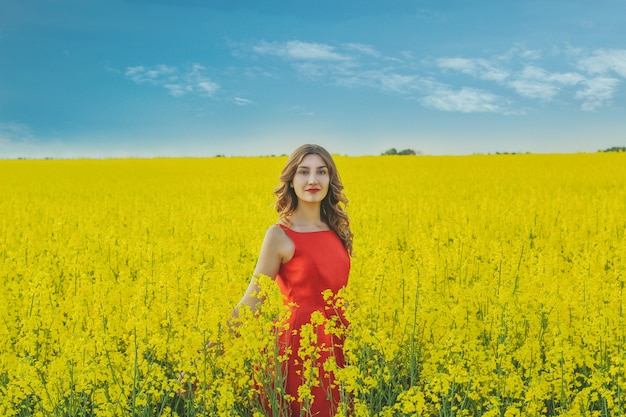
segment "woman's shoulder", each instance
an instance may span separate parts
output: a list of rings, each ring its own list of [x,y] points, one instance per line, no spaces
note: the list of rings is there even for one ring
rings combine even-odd
[[[293,255],[295,248],[294,243],[287,233],[286,226],[277,223],[277,224],[272,225],[267,229],[263,246],[267,248],[271,251],[274,251],[279,254],[283,262],[287,262]]]
[[[276,223],[268,227],[266,234],[265,239],[271,241],[283,241],[289,237],[286,232],[287,226],[281,223]]]

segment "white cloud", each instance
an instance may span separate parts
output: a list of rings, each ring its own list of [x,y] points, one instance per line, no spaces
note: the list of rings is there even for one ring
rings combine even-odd
[[[548,83],[535,81],[536,80],[522,79],[521,79],[511,81],[507,84],[512,88],[520,95],[527,98],[535,98],[549,101],[557,95],[559,91],[558,87]]]
[[[476,59],[458,58],[443,58],[436,60],[437,64],[440,68],[454,70],[467,74],[480,79],[492,81],[502,81],[509,77],[508,71],[499,68],[489,62],[485,59]]]
[[[255,53],[262,55],[274,55],[288,60],[303,61],[341,61],[349,59],[349,57],[340,53],[336,52],[336,48],[328,44],[304,42],[300,41],[276,42],[269,42],[263,41],[252,48]]]
[[[462,88],[459,90],[454,90],[448,87],[442,86],[432,91],[429,95],[419,99],[425,106],[444,111],[457,111],[465,113],[484,112],[503,112],[504,110],[499,103],[502,100],[497,96],[491,93],[476,89],[470,88]]]
[[[585,80],[585,77],[580,74],[574,72],[560,73],[551,73],[535,65],[529,65],[524,67],[524,68],[519,75],[521,79],[527,79],[558,83],[558,84],[571,85],[577,84]]]
[[[208,96],[213,96],[215,93],[219,88],[218,84],[215,83],[209,80],[202,80],[204,81],[199,81],[197,82],[197,86],[198,90]]]
[[[27,157],[27,158],[34,157],[40,158],[50,156],[50,153],[41,152],[37,152],[44,144],[36,140],[30,127],[24,124],[16,122],[0,122],[0,159],[11,159]]]
[[[414,75],[406,75],[393,72],[384,70],[353,71],[355,72],[338,77],[336,80],[337,85],[348,87],[366,87],[378,89],[385,92],[404,94],[408,94],[413,92],[419,88],[420,78]]]
[[[294,63],[293,67],[296,71],[299,74],[309,78],[319,78],[327,75],[332,69],[332,67],[313,62]]]
[[[381,92],[401,95],[406,98],[419,100],[423,105],[444,111],[517,113],[511,106],[513,97],[550,102],[559,97],[579,100],[582,110],[594,110],[610,104],[618,86],[618,80],[612,77],[612,72],[626,77],[626,50],[598,50],[572,64],[570,60],[560,60],[550,63],[558,66],[556,72],[549,69],[542,51],[515,46],[502,54],[486,57],[444,57],[420,61],[410,52],[401,52],[401,59],[384,56],[371,45],[356,43],[330,44],[296,41],[284,42],[260,42],[251,49],[257,54],[277,57],[289,63],[298,74],[313,79],[319,79],[328,84],[352,88],[370,88]],[[457,78],[444,84],[438,81],[439,77],[431,72],[427,73],[420,70],[425,62],[434,64],[442,76],[454,73],[465,75],[474,80]],[[548,58],[558,57],[564,54],[571,58],[583,56],[584,51],[559,50],[553,49]],[[500,92],[505,88],[514,93],[509,99],[489,91],[489,83]],[[597,76],[589,80],[589,74]]]
[[[380,53],[373,47],[369,45],[357,43],[345,43],[347,44],[343,44],[343,45],[346,49],[355,51],[362,54],[367,55],[374,57],[380,57]]]
[[[192,93],[211,97],[218,91],[219,85],[211,80],[206,74],[206,68],[199,64],[195,63],[188,70],[180,71],[177,67],[165,65],[158,65],[154,67],[136,66],[127,68],[125,74],[127,78],[139,84],[148,84],[161,87],[165,89],[174,97],[180,97]]]
[[[620,50],[598,50],[593,55],[583,58],[579,62],[579,67],[591,74],[606,74],[613,71],[623,77],[626,77],[626,52],[625,48]]]
[[[575,85],[584,81],[585,77],[580,74],[574,72],[558,73],[552,73],[535,65],[527,65],[519,72],[514,74],[515,78],[506,82],[505,85],[511,88],[516,92],[523,97],[547,101],[551,100],[561,92],[561,86]]]
[[[549,72],[542,68],[536,65],[526,65],[522,70],[514,74],[514,78],[506,82],[505,85],[511,88],[520,95],[527,98],[549,101],[555,98],[562,90],[562,86],[569,86],[579,84],[585,81],[585,77],[578,73],[574,72]]]
[[[576,72],[549,72],[535,64],[525,65],[522,69],[517,71],[501,68],[501,62],[522,58],[523,60],[538,59],[539,53],[532,51],[525,51],[513,50],[503,57],[495,59],[495,64],[486,59],[480,58],[474,59],[458,57],[452,58],[441,58],[436,61],[438,67],[463,73],[484,81],[493,81],[498,84],[512,89],[522,97],[550,101],[562,91],[561,87],[579,84],[585,80],[584,76]]]
[[[7,144],[11,142],[18,142],[32,139],[32,132],[30,128],[26,125],[21,123],[13,122],[0,122],[0,143],[4,143]]]
[[[411,69],[403,68],[404,61],[398,59],[392,60],[381,56],[372,46],[355,43],[346,43],[337,48],[326,44],[308,43],[299,41],[283,42],[261,42],[253,47],[253,51],[261,55],[270,55],[292,62],[292,66],[299,74],[312,78],[323,78],[328,82],[338,86],[354,88],[362,87],[375,89],[383,92],[402,95],[406,97],[422,97],[418,100],[426,106],[444,111],[477,112],[506,112],[501,105],[502,99],[492,93],[472,88],[453,89],[423,77]],[[440,67],[460,71],[485,80],[502,81],[509,77],[509,73],[483,59],[445,58],[438,61]],[[412,58],[408,53],[403,58]]]
[[[163,87],[169,91],[171,95],[175,97],[179,97],[184,95],[193,91],[192,87],[188,85],[177,84],[171,83],[165,83],[167,84],[163,84]]]
[[[401,93],[407,93],[415,89],[419,79],[415,76],[409,75],[405,75],[393,73],[383,73],[379,78],[380,85],[383,90],[392,92]]]
[[[358,44],[344,44],[343,49],[327,44],[306,42],[294,40],[287,42],[269,42],[263,41],[251,47],[257,55],[274,56],[290,63],[293,69],[300,75],[307,78],[324,78],[331,82],[337,77],[349,73],[352,68],[359,64],[347,52],[358,52],[362,57],[376,52],[366,45]]]
[[[577,92],[575,97],[583,101],[581,109],[585,111],[594,111],[601,107],[608,105],[613,97],[619,83],[618,79],[607,77],[598,77],[584,82],[585,89]]]
[[[235,97],[233,100],[234,103],[238,105],[243,106],[249,105],[253,103],[253,101],[245,98],[239,97]]]
[[[476,71],[476,67],[474,59],[462,58],[458,57],[454,58],[446,57],[448,58],[440,58],[435,61],[440,68],[456,70],[464,73],[474,75]]]
[[[153,68],[148,68],[141,66],[128,67],[125,73],[126,77],[137,83],[161,84],[167,80],[171,81],[177,79],[176,73],[177,68],[165,65],[158,65]]]
[[[521,58],[531,60],[536,60],[541,59],[542,55],[541,51],[537,50],[519,49],[517,51],[517,55]]]
[[[519,59],[526,61],[537,61],[542,58],[543,54],[542,50],[537,50],[527,49],[521,46],[514,46],[507,51],[503,54],[497,56],[497,59],[502,62],[508,62],[513,61]]]

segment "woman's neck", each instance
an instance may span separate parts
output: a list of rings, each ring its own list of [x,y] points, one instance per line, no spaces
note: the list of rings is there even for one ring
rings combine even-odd
[[[292,224],[300,228],[309,229],[320,229],[327,228],[327,225],[321,219],[321,204],[309,204],[300,202],[300,203],[290,218]]]

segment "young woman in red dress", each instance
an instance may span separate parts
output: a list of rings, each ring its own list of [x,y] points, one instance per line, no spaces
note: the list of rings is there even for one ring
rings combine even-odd
[[[340,399],[340,393],[331,370],[325,369],[324,363],[333,357],[338,367],[344,366],[343,347],[343,336],[327,334],[324,325],[310,324],[312,314],[318,322],[320,315],[340,326],[348,325],[339,310],[329,307],[327,300],[329,294],[334,295],[348,283],[353,236],[344,207],[347,202],[336,166],[331,155],[321,146],[308,144],[299,147],[291,154],[280,176],[281,185],[274,190],[279,221],[267,230],[253,276],[265,275],[275,280],[290,309],[287,331],[281,332],[278,339],[280,353],[288,356],[282,368],[288,402],[290,410],[280,410],[280,415],[329,417],[335,415]],[[315,329],[316,349],[319,356],[315,361],[318,371],[317,381],[312,381],[306,375],[311,373],[302,365],[306,362],[298,353],[301,347],[300,330],[307,325]],[[239,306],[247,306],[254,312],[260,308],[263,300],[255,296],[259,293],[258,279],[252,278],[246,291],[232,314],[237,318]],[[312,396],[299,397],[299,389],[305,383]]]

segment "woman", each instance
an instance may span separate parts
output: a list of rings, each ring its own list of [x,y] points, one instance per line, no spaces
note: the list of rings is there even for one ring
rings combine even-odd
[[[308,144],[299,147],[292,153],[282,171],[280,178],[282,184],[274,190],[279,217],[278,222],[267,230],[253,276],[264,275],[275,279],[291,311],[288,321],[288,330],[281,333],[278,338],[280,353],[288,358],[283,365],[286,398],[290,398],[291,416],[301,416],[301,411],[307,415],[333,416],[340,399],[339,391],[331,369],[326,369],[324,363],[333,357],[338,367],[342,367],[344,363],[341,332],[331,335],[326,333],[325,325],[319,323],[320,313],[324,320],[340,327],[346,325],[341,312],[329,305],[328,298],[336,293],[347,284],[350,267],[353,234],[350,229],[349,219],[343,207],[347,202],[335,164],[330,154],[322,146]],[[303,325],[309,332],[313,328],[314,336],[306,339],[315,341],[318,356],[314,354],[313,366],[318,367],[317,381],[310,381],[311,358],[304,358],[300,338]],[[233,312],[233,318],[238,317],[238,309],[246,305],[255,313],[264,301],[256,296],[260,289],[256,278],[252,278],[244,295]],[[311,396],[304,395],[297,389],[303,385],[310,389]]]

